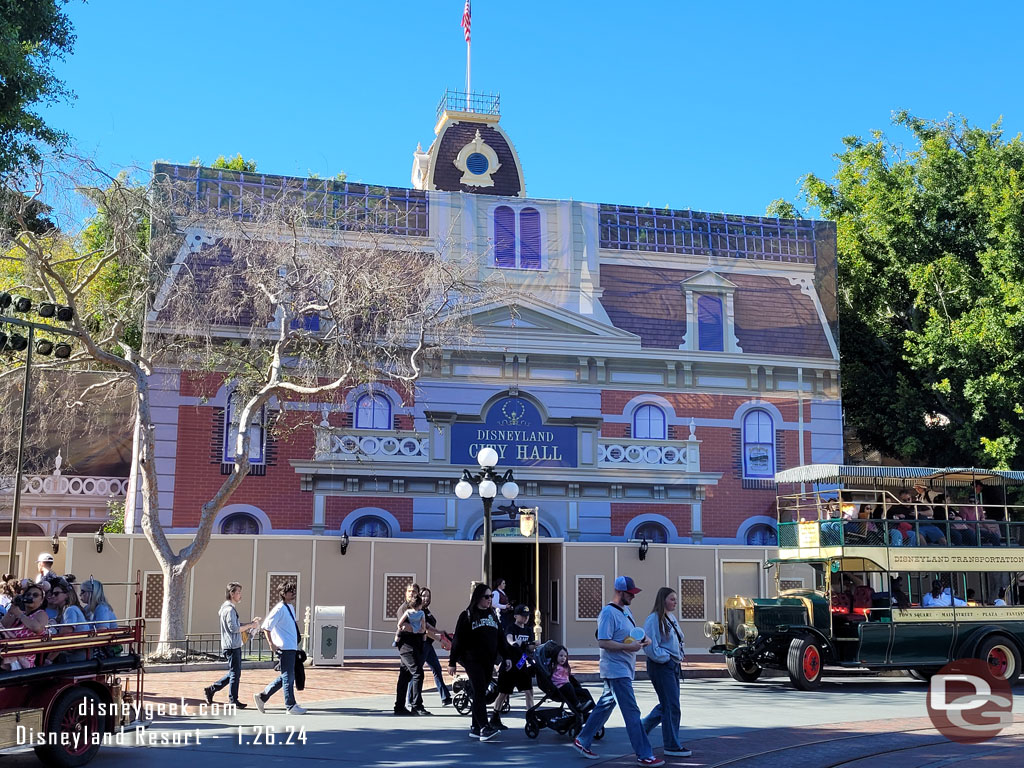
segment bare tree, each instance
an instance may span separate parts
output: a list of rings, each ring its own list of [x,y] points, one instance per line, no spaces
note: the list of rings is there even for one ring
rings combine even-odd
[[[55,229],[41,237],[28,230],[27,209],[11,213],[18,224],[5,253],[19,264],[23,291],[73,307],[78,349],[62,367],[105,371],[106,377],[73,395],[80,402],[127,380],[134,396],[135,444],[134,467],[141,507],[141,526],[165,574],[159,656],[173,655],[172,642],[184,638],[188,576],[209,543],[215,517],[250,472],[251,425],[268,414],[282,426],[288,402],[329,402],[357,384],[384,380],[408,387],[422,374],[425,357],[435,348],[457,346],[466,331],[463,308],[480,294],[467,280],[465,265],[442,243],[394,235],[409,212],[374,194],[339,206],[333,181],[318,182],[314,189],[288,183],[249,196],[240,184],[229,205],[223,205],[223,189],[203,191],[201,168],[189,182],[173,181],[158,172],[149,184],[133,184],[127,176],[114,177],[84,163],[85,181],[45,169],[7,183],[27,201],[65,193],[72,184],[98,209],[103,232],[88,234]],[[215,493],[202,505],[194,538],[177,552],[170,545],[159,517],[152,390],[154,376],[166,371],[214,371],[230,384],[234,464]]]

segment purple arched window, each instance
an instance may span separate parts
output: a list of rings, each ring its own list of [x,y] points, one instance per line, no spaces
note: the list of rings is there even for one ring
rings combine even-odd
[[[369,429],[388,430],[392,429],[391,408],[391,403],[386,397],[376,394],[369,394],[361,396],[356,404],[355,415],[355,429]]]
[[[516,266],[516,242],[515,233],[516,229],[515,212],[509,206],[499,206],[494,211],[495,266],[501,268],[512,268]]]
[[[520,267],[526,269],[541,269],[541,237],[540,214],[537,209],[529,207],[523,209],[520,213]]]
[[[759,409],[752,409],[744,416],[742,429],[744,472],[744,476],[750,478],[774,478],[775,470],[775,439],[774,428],[771,416],[766,411]]]
[[[712,296],[699,296],[697,302],[698,344],[698,349],[706,351],[724,351],[724,331],[722,302],[720,298]]]

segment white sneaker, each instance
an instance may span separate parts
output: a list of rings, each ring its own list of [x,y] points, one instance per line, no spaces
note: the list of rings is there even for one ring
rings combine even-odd
[[[255,705],[260,712],[263,713],[265,712],[265,701],[262,697],[262,693],[255,693],[253,698]]]
[[[286,709],[286,713],[290,715],[300,715],[304,714],[308,711],[300,705],[296,704]]]

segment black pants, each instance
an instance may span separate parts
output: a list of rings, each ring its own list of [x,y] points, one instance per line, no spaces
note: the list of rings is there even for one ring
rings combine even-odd
[[[583,713],[587,713],[594,705],[593,697],[577,680],[574,676],[570,676],[570,681],[558,687],[559,692],[565,702],[574,712]]]
[[[464,660],[463,665],[466,671],[470,686],[470,692],[472,703],[472,725],[475,730],[479,730],[488,724],[487,700],[486,702],[488,687],[491,681],[493,669],[492,665],[481,665]]]
[[[413,708],[423,708],[422,690],[423,680],[424,646],[422,639],[409,642],[404,642],[398,647],[401,663],[394,706],[396,710],[405,708],[407,696]]]
[[[210,686],[213,690],[218,691],[230,685],[229,694],[229,702],[237,704],[241,669],[241,662],[242,648],[236,648],[234,649],[225,649],[224,654],[229,666],[229,670],[227,674],[219,680]]]

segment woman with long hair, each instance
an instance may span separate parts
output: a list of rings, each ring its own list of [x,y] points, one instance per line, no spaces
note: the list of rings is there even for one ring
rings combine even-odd
[[[486,692],[493,675],[494,665],[498,660],[504,645],[504,637],[496,614],[491,605],[493,590],[485,583],[477,583],[474,587],[469,605],[459,616],[449,659],[449,672],[454,678],[457,662],[463,666],[469,679],[469,690],[472,702],[472,726],[469,734],[471,738],[488,741],[500,732],[488,724],[486,701]]]
[[[648,735],[660,722],[662,726],[664,755],[688,757],[693,753],[679,742],[681,665],[684,657],[684,637],[675,615],[678,599],[675,591],[668,587],[661,587],[657,593],[652,611],[644,623],[644,630],[651,643],[643,649],[647,657],[648,674],[660,701],[641,722]]]
[[[55,622],[56,626],[51,630],[58,635],[87,631],[91,628],[81,608],[77,595],[66,577],[50,577],[51,590],[46,594],[48,605],[56,610]],[[84,661],[87,657],[86,649],[72,651],[60,652],[53,655],[54,661]]]
[[[83,611],[86,617],[92,624],[94,629],[110,629],[116,627],[117,618],[115,613],[105,598],[103,584],[95,579],[88,579],[80,586],[80,595]]]
[[[43,635],[47,629],[49,618],[45,611],[46,603],[45,593],[40,585],[31,583],[13,600],[8,610],[0,620],[0,639],[17,639]],[[0,668],[6,671],[34,667],[36,663],[36,653],[23,656],[9,656],[3,659]]]

